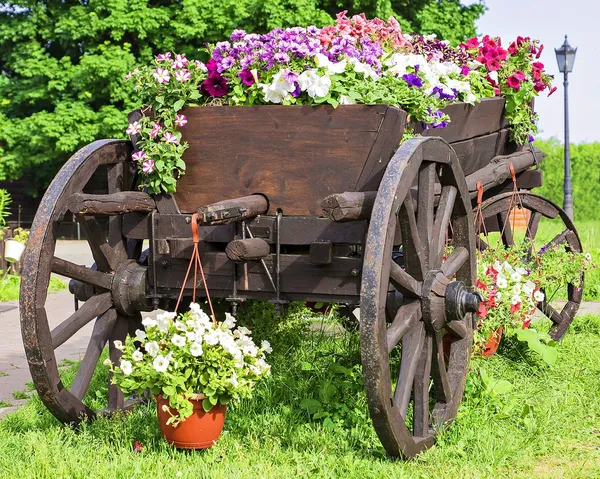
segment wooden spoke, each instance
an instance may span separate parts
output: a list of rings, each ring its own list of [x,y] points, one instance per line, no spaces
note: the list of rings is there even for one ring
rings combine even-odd
[[[498,214],[497,218],[499,226],[502,236],[502,241],[505,247],[509,247],[514,245],[514,241],[510,219],[510,212],[505,211]]]
[[[536,236],[540,221],[543,215],[537,211],[531,211],[526,233],[526,237],[533,241]]]
[[[53,257],[52,264],[52,272],[61,275],[107,290],[110,290],[112,281],[112,275],[102,272],[93,270],[83,266],[77,265],[69,261],[57,257]]]
[[[466,263],[469,258],[469,254],[468,250],[464,247],[456,247],[441,266],[441,271],[447,278],[451,279],[462,266]]]
[[[454,320],[446,323],[446,328],[450,334],[457,338],[462,339],[466,337],[468,333],[468,329],[464,322],[465,320],[460,321]],[[471,320],[468,317],[467,320]]]
[[[449,225],[458,190],[454,185],[449,185],[442,188],[434,223],[429,256],[430,267],[434,269],[438,268],[441,262],[442,257]]]
[[[555,245],[559,245],[565,242],[570,232],[569,228],[565,230],[558,234],[540,249],[544,250],[551,247]]]
[[[112,247],[116,261],[121,262],[127,259],[127,254],[125,240],[122,234],[122,216],[118,215],[109,217],[108,238],[107,236],[108,244]],[[131,188],[133,182],[133,178],[130,169],[123,163],[119,163],[108,168],[108,189],[109,194],[114,194]]]
[[[427,333],[424,343],[422,352],[417,367],[413,385],[414,408],[413,409],[413,435],[417,437],[423,437],[429,434],[429,396],[430,380],[432,361],[432,335]]]
[[[399,220],[402,238],[403,238],[403,247],[406,271],[419,281],[424,280],[425,268],[425,251],[418,232],[416,216],[412,200],[409,195],[405,200],[401,206],[399,214]]]
[[[75,217],[80,225],[86,239],[89,245],[98,270],[104,272],[110,272],[116,269],[118,263],[113,250],[107,242],[105,234],[100,227],[96,219],[92,217],[76,214]]]
[[[414,301],[403,305],[400,307],[386,333],[387,335],[387,342],[388,352],[391,352],[392,350],[409,330],[413,328],[421,318],[421,305],[419,301]]]
[[[446,363],[444,355],[443,336],[440,332],[436,332],[433,344],[432,375],[435,393],[437,401],[443,403],[449,403],[452,397],[450,384],[446,367]]]
[[[555,324],[560,324],[564,319],[562,315],[557,311],[545,300],[537,303],[537,309],[541,311],[549,319]]]
[[[120,341],[124,344],[128,333],[129,323],[128,318],[119,314],[109,339],[109,355],[110,359],[113,364],[119,364],[122,355],[122,351],[116,348],[113,341]],[[124,394],[116,385],[112,384],[112,373],[109,373],[108,380],[108,409],[111,410],[122,409],[124,406]]]
[[[94,296],[87,301],[67,319],[53,329],[51,333],[52,339],[52,348],[55,349],[65,342],[90,321],[106,312],[112,305],[111,293],[106,293],[99,294]]]
[[[406,418],[407,411],[417,367],[424,347],[425,339],[425,330],[423,324],[420,322],[410,330],[402,339],[402,357],[397,385],[394,395],[394,402],[402,417]]]
[[[417,227],[424,251],[424,257],[426,265],[430,264],[429,258],[430,254],[430,242],[433,233],[435,181],[437,177],[436,172],[436,164],[432,162],[430,163],[423,163],[419,172],[418,181]]]
[[[390,271],[390,280],[393,286],[401,293],[405,296],[414,297],[421,297],[422,282],[415,279],[396,263],[392,260]]]
[[[77,398],[82,400],[89,387],[92,378],[96,368],[98,360],[109,338],[117,319],[117,314],[115,309],[110,309],[97,319],[86,352],[74,379],[70,391]]]

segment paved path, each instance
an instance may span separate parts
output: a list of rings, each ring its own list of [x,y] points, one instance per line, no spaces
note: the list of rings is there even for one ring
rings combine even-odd
[[[21,339],[20,320],[17,301],[8,303],[0,303],[0,402],[16,405],[22,402],[14,398],[13,393],[26,389],[26,383],[31,380]],[[67,290],[49,294],[46,308],[51,328],[63,321],[74,311],[73,299],[71,294]],[[84,353],[94,324],[90,323],[68,341],[56,350],[58,362],[66,358],[73,360],[81,359]],[[79,264],[91,264],[91,256],[86,241],[59,241],[57,245],[57,256]],[[588,302],[582,304],[578,314],[600,314],[600,302]],[[3,408],[0,403],[0,416],[14,408]]]

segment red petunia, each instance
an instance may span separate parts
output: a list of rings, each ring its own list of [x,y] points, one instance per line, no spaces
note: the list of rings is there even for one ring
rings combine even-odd
[[[489,72],[490,71],[495,71],[499,69],[500,67],[500,63],[495,59],[488,59],[486,62],[486,66]]]
[[[477,314],[478,317],[482,318],[482,319],[486,317],[488,313],[488,311],[484,303],[485,302],[481,302]]]
[[[134,441],[133,446],[133,451],[134,453],[138,453],[142,451],[144,448],[144,447],[140,442],[136,441]]]
[[[479,41],[477,37],[474,37],[469,39],[463,44],[465,45],[467,49],[471,49],[478,48],[479,46]]]
[[[497,278],[498,272],[491,264],[487,269],[486,268],[485,274],[491,277],[495,280]]]
[[[511,304],[510,310],[510,314],[514,314],[515,313],[521,309],[521,303],[518,303],[514,305]]]
[[[485,284],[478,279],[477,278],[476,287],[480,290],[481,290],[485,291],[487,288],[486,284]]]
[[[531,318],[525,320],[522,325],[522,329],[526,329],[529,328],[531,322]]]

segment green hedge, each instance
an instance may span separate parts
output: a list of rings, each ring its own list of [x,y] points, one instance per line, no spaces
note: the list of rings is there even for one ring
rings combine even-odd
[[[571,144],[571,173],[573,189],[574,215],[575,220],[600,220],[600,143],[584,143],[577,145]],[[548,140],[536,141],[535,146],[539,148],[547,155],[541,165],[544,175],[544,183],[542,187],[535,190],[536,193],[544,196],[561,206],[563,202],[564,156],[563,144],[555,138]]]

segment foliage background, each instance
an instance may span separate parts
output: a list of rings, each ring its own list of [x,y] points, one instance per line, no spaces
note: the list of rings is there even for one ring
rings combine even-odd
[[[475,34],[475,21],[485,10],[483,2],[464,7],[459,0],[358,0],[348,1],[326,0],[182,0],[174,2],[163,0],[19,0],[0,3],[0,180],[27,179],[27,190],[38,195],[49,183],[62,164],[80,147],[98,138],[123,137],[127,113],[136,107],[131,100],[130,87],[122,80],[137,64],[148,62],[153,55],[165,51],[175,51],[198,57],[198,51],[205,43],[224,39],[235,27],[262,33],[277,26],[332,24],[337,12],[346,9],[351,13],[365,12],[369,16],[396,16],[405,30],[437,34],[456,43]]]
[[[600,143],[583,143],[576,145],[571,143],[571,171],[573,190],[574,214],[576,221],[587,220],[600,220]],[[535,145],[547,154],[540,166],[544,175],[542,187],[535,190],[536,193],[546,197],[561,207],[563,202],[564,158],[563,144],[553,137],[552,139],[544,141],[536,141]]]

